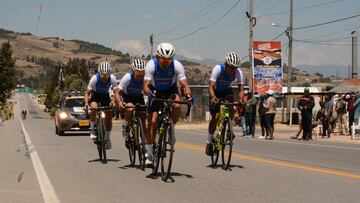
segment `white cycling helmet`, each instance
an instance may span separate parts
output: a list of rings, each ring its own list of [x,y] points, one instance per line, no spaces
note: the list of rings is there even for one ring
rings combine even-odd
[[[134,71],[139,71],[143,72],[145,70],[146,62],[145,60],[140,59],[136,59],[132,62],[131,66],[131,70]]]
[[[107,62],[102,62],[98,67],[98,73],[101,74],[109,74],[111,73],[111,69],[112,69],[109,63]]]
[[[240,65],[240,57],[234,52],[230,52],[226,55],[225,60],[225,62],[229,65],[236,67],[239,67]]]
[[[162,43],[158,45],[157,50],[157,54],[159,57],[166,58],[172,58],[175,54],[175,49],[173,45],[169,43]]]

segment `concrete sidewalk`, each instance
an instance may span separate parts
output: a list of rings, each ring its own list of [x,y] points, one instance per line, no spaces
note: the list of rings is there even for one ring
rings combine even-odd
[[[311,141],[306,141],[309,142],[318,142],[347,143],[351,143],[360,144],[360,137],[355,137],[355,140],[351,140],[351,136],[349,135],[340,135],[337,133],[332,133],[330,138],[321,138],[321,135],[317,137],[316,141],[314,133],[313,135],[313,140]],[[290,136],[296,135],[297,132],[299,127],[298,125],[289,126],[284,124],[281,124],[277,123],[276,125],[275,123],[274,139],[280,139],[284,140],[286,139],[290,139]],[[196,124],[195,124],[180,123],[176,125],[176,129],[189,130],[202,130],[207,131],[208,127],[208,123]],[[259,125],[256,126],[255,136],[256,138],[261,135],[261,130]],[[242,135],[242,128],[237,126],[234,129],[235,133],[238,134]],[[301,142],[307,142],[305,141],[298,141]]]

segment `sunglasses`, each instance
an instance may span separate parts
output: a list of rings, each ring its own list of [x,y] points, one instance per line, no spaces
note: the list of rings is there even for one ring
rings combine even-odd
[[[100,77],[102,80],[105,80],[109,78],[109,74],[101,74]]]
[[[162,63],[168,63],[172,62],[172,58],[165,58],[159,57],[159,62]]]

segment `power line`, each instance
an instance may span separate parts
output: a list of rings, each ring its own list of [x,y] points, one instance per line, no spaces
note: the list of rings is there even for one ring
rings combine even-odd
[[[297,30],[309,28],[314,27],[320,26],[324,25],[338,22],[350,19],[355,18],[360,16],[360,14],[356,14],[358,15],[355,15],[348,17],[340,19],[327,22],[317,24],[306,26],[294,28],[291,30]]]
[[[210,27],[216,24],[226,16],[238,5],[241,0],[238,0],[225,14],[212,23],[204,26],[200,27],[197,29],[189,33],[179,37],[171,39],[171,40],[168,41],[172,42],[170,41],[175,41],[186,38],[186,37],[190,36],[195,33],[199,31]]]
[[[186,19],[182,22],[174,26],[173,27],[158,34],[155,34],[156,37],[158,37],[168,33],[173,32],[186,26],[186,25],[191,23],[195,19],[196,19],[195,17],[199,16],[199,18],[206,14],[208,12],[205,12],[207,9],[215,5],[219,0],[214,0],[216,1],[213,1],[209,4],[200,10],[196,12],[195,13],[195,14]]]
[[[345,44],[329,43],[315,42],[303,40],[299,40],[293,39],[293,41],[305,43],[317,45],[321,45],[332,46],[352,46],[352,44]],[[356,45],[359,46],[360,46],[360,45]]]
[[[325,35],[321,35],[305,39],[302,40],[312,40],[318,38],[320,38],[333,35],[344,32],[351,31],[357,28],[360,28],[360,26],[357,26],[350,28],[335,32],[326,34]]]
[[[340,2],[345,0],[333,0],[335,1],[331,1],[315,5],[301,8],[297,9],[294,10],[294,12],[305,10],[317,7],[324,6],[335,3]],[[286,14],[290,12],[291,11],[283,11],[281,12],[273,13],[266,15],[262,15],[258,17],[265,17],[279,15]]]

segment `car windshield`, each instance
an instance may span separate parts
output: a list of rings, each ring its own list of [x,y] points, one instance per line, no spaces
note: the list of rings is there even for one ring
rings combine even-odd
[[[79,98],[75,99],[66,99],[64,102],[64,107],[84,107],[85,105],[85,103],[83,99]]]

